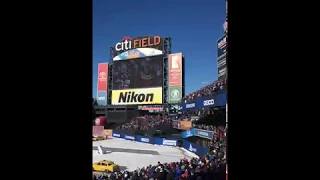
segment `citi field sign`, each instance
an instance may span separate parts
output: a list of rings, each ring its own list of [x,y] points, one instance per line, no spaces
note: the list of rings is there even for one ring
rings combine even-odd
[[[124,60],[129,59],[140,58],[150,56],[162,55],[163,53],[163,38],[159,36],[148,36],[144,37],[133,38],[129,37],[124,37],[120,42],[116,43],[114,47],[112,47],[113,55],[113,61]]]

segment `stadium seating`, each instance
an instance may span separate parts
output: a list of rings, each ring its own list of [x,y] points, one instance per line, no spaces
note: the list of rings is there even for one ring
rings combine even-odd
[[[122,171],[118,173],[113,173],[110,175],[106,175],[92,178],[95,180],[105,180],[109,179],[120,180],[124,179],[125,180],[170,180],[226,180],[226,164],[224,159],[215,159],[208,155],[197,160],[194,158],[189,160],[187,159],[182,159],[178,162],[165,163],[159,162],[155,165],[150,165],[146,167],[139,168],[136,170],[131,172],[127,171]]]
[[[159,162],[155,165],[150,165],[146,167],[139,167],[134,171],[123,171],[112,173],[108,175],[102,175],[99,177],[94,176],[93,180],[132,180],[130,179],[137,180],[198,180],[225,180],[226,178],[226,128],[221,126],[211,126],[212,130],[214,130],[214,137],[210,145],[209,149],[209,153],[203,157],[199,158],[185,159],[181,159],[180,162]],[[209,128],[204,126],[203,126],[203,128]]]
[[[209,153],[203,157],[189,159],[183,159],[179,162],[159,162],[155,165],[150,165],[146,167],[139,167],[137,170],[130,172],[128,170],[92,178],[95,180],[110,180],[108,179],[117,180],[159,180],[226,180],[226,146],[227,128],[219,122],[216,124],[210,125],[193,123],[193,127],[200,129],[209,130],[215,132],[209,148]],[[130,122],[116,128],[119,130],[133,129],[138,130],[146,130],[164,125],[171,124],[172,120],[190,120],[190,116],[202,114],[203,118],[217,118],[211,113],[197,111],[185,112],[179,116],[167,117],[146,115],[135,118]],[[184,102],[190,102],[202,97],[211,96],[220,92],[225,92],[227,83],[226,79],[225,80],[216,81],[206,86],[195,92],[186,95],[183,99]],[[220,117],[217,119],[225,119],[225,117]]]
[[[135,130],[147,130],[151,128],[157,127],[165,124],[169,124],[172,122],[166,117],[162,117],[159,115],[152,116],[150,115],[146,115],[144,116],[140,116],[133,119],[128,123],[122,125],[116,128],[118,130],[132,129]]]
[[[221,92],[225,92],[227,83],[227,80],[225,79],[223,80],[219,80],[212,83],[200,89],[195,92],[193,92],[187,95],[181,99],[185,102],[188,102],[196,100],[198,98],[210,96],[212,96],[217,93]]]

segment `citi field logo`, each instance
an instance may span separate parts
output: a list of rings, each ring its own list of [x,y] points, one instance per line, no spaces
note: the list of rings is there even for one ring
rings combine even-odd
[[[129,37],[124,37],[121,42],[118,42],[115,46],[115,50],[118,51],[126,51],[131,49],[142,48],[154,46],[158,45],[161,43],[161,39],[160,36],[149,36],[151,37],[147,37],[138,39],[133,39]]]

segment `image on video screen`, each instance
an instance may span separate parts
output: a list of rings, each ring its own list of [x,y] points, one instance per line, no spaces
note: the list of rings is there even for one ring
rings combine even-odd
[[[161,55],[159,56],[147,57],[135,59],[126,60],[118,61],[114,62],[113,67],[113,90],[129,89],[140,88],[161,87],[163,79],[163,56]]]

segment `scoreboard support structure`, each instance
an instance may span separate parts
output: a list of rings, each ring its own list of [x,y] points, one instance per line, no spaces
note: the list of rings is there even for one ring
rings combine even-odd
[[[163,49],[163,103],[164,105],[168,103],[168,98],[169,82],[168,76],[169,72],[168,59],[170,53],[171,55],[171,39],[170,37],[166,37],[164,38]]]

